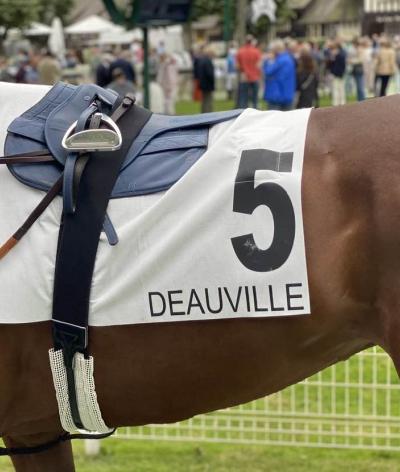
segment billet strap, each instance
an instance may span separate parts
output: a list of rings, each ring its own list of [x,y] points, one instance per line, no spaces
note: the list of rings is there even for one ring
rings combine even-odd
[[[68,441],[78,439],[103,439],[108,437],[115,433],[116,429],[113,429],[111,432],[99,434],[90,434],[78,433],[74,434],[66,433],[59,436],[59,437],[42,444],[36,446],[14,447],[7,448],[5,447],[0,447],[0,456],[28,455],[43,452],[54,447],[59,444]]]
[[[127,153],[131,145],[151,116],[150,111],[134,106],[134,99],[126,96],[120,105],[110,117],[117,122],[124,138],[120,149],[109,152],[91,152],[80,181],[75,210],[73,214],[63,213],[59,235],[53,293],[53,330],[54,350],[63,350],[64,360],[68,382],[69,399],[73,421],[79,429],[83,428],[77,403],[73,364],[74,354],[79,352],[87,356],[88,338],[87,334],[90,296],[94,267],[101,230],[103,225],[110,196]]]

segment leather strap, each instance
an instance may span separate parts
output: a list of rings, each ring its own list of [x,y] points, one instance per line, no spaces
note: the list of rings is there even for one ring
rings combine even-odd
[[[72,214],[75,210],[76,197],[80,179],[87,161],[87,156],[74,152],[69,153],[65,162],[64,171],[63,194],[63,208],[64,212]],[[84,110],[77,121],[75,132],[83,131],[86,127],[87,123],[91,116],[99,110],[99,105],[94,101],[88,108]],[[86,159],[79,159],[80,156],[85,156]],[[79,161],[81,165],[77,165]]]
[[[34,163],[54,161],[53,157],[48,149],[38,151],[34,152],[20,153],[12,155],[0,157],[0,164],[7,164],[5,165],[14,164],[19,164]]]
[[[57,195],[61,191],[63,179],[62,175],[51,188],[40,202],[17,231],[0,247],[0,260],[9,253],[23,237],[29,230],[35,222],[42,214]]]
[[[113,429],[111,432],[102,434],[84,434],[80,433],[74,434],[66,433],[61,435],[53,440],[47,442],[36,446],[16,447],[12,447],[8,448],[4,447],[0,447],[0,456],[28,455],[43,452],[54,447],[60,443],[72,440],[79,439],[103,439],[110,436],[115,433],[116,429]]]

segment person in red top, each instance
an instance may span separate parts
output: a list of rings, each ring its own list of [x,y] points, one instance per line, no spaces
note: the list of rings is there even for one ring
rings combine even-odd
[[[258,101],[259,81],[261,77],[261,65],[262,53],[254,44],[254,39],[252,35],[246,35],[246,43],[238,50],[236,59],[237,61],[237,66],[240,74],[238,98],[238,108],[247,108],[250,100],[254,108],[258,108]]]

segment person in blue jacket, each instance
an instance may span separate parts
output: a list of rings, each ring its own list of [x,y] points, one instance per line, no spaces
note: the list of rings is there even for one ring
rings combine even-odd
[[[268,105],[268,110],[280,110],[284,111],[292,109],[296,90],[296,66],[295,61],[291,54],[286,50],[283,41],[277,40],[271,44],[271,50],[263,64],[263,70],[265,78],[265,85],[264,98]]]

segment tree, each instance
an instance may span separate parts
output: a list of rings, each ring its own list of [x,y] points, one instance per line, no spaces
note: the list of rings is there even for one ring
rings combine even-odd
[[[41,21],[49,25],[54,17],[59,17],[64,24],[70,11],[74,3],[74,0],[39,0],[41,4],[39,14],[40,21]]]
[[[192,11],[192,18],[195,19],[203,15],[218,14],[223,18],[224,12],[224,5],[226,0],[194,0]],[[276,6],[276,16],[277,22],[282,23],[292,18],[294,14],[293,10],[288,5],[288,0],[275,0]],[[271,23],[267,16],[262,16],[255,25],[248,24],[248,30],[257,36],[263,36],[270,29]],[[240,3],[236,0],[229,0],[231,9],[229,17],[235,25],[237,16],[238,15],[246,20],[250,18],[249,12],[243,11],[238,12],[237,8]],[[247,0],[247,4],[250,6],[252,0]]]
[[[281,24],[285,23],[290,20],[294,18],[295,14],[293,10],[287,5],[287,0],[275,0],[276,6],[276,23]],[[272,24],[269,18],[265,15],[258,19],[256,24],[251,26],[251,31],[255,36],[259,37],[266,37],[268,32],[270,29]]]
[[[5,37],[7,30],[14,27],[21,28],[29,25],[33,21],[37,21],[39,18],[40,7],[43,0],[0,0],[0,25],[4,27],[4,37]]]
[[[49,24],[54,17],[58,16],[63,20],[65,20],[75,0],[0,0],[0,26],[4,26],[3,37],[5,37],[8,29],[13,28],[24,28],[34,21],[40,21]]]
[[[225,0],[194,0],[192,8],[192,18],[195,19],[205,15],[217,14],[222,16],[224,9],[224,4]],[[233,8],[236,0],[230,0],[232,6]]]

